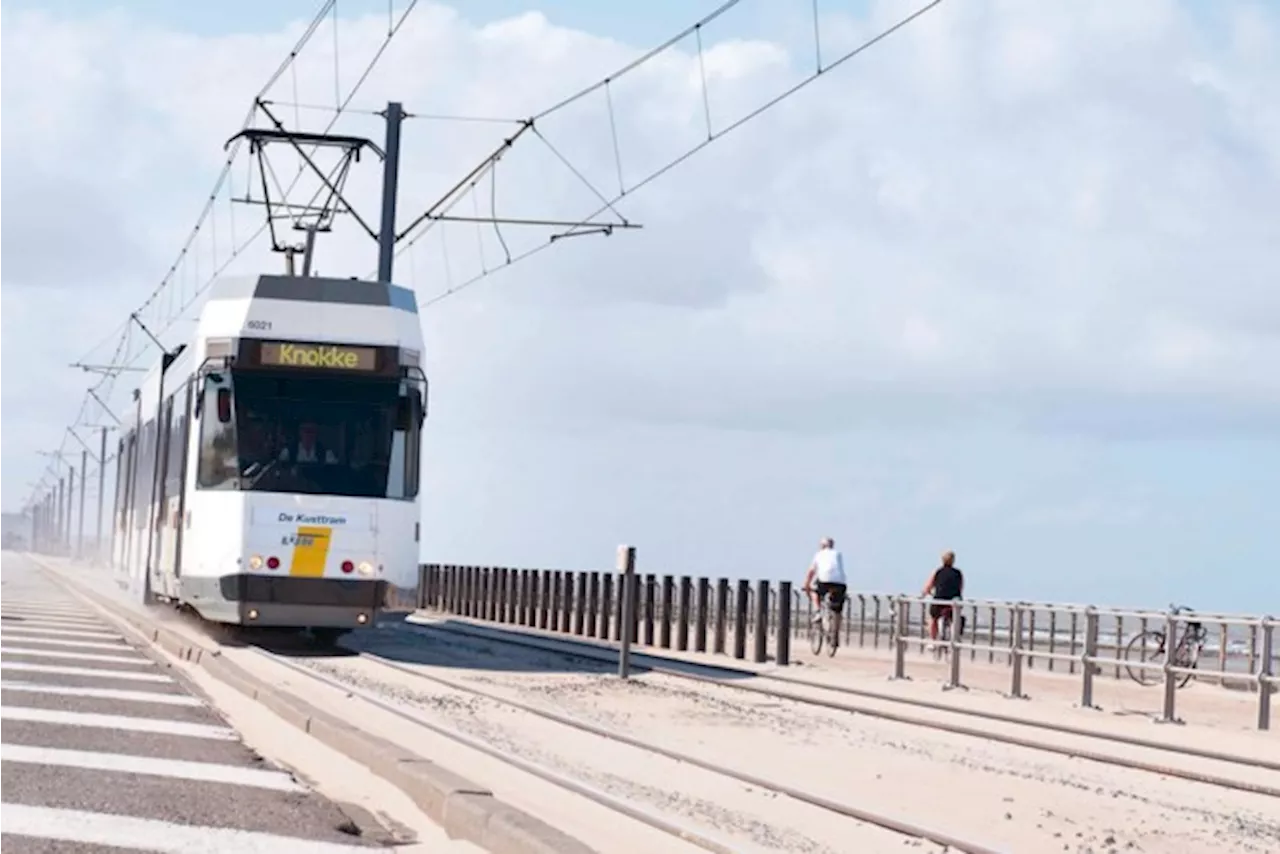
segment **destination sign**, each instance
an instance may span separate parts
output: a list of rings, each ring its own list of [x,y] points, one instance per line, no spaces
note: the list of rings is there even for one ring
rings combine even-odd
[[[375,371],[377,367],[377,349],[369,347],[349,347],[333,345],[262,342],[259,363],[264,366],[277,366],[352,371]]]

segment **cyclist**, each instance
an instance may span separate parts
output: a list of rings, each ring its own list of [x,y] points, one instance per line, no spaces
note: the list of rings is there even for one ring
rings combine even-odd
[[[841,553],[835,549],[833,538],[825,537],[820,542],[819,549],[815,555],[806,574],[803,589],[809,593],[815,609],[813,619],[820,620],[821,604],[823,597],[828,597],[832,612],[838,617],[842,613],[847,591],[847,579],[844,571]]]
[[[930,603],[929,610],[930,621],[929,628],[930,639],[936,642],[938,635],[938,625],[940,618],[951,622],[953,614],[953,606],[944,603],[950,600],[958,600],[963,597],[964,577],[962,572],[954,566],[955,553],[947,550],[942,556],[942,565],[932,573],[920,596],[941,600]],[[963,617],[957,633],[958,639],[963,633]]]

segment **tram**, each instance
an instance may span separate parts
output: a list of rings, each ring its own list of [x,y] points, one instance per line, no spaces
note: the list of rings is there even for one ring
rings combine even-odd
[[[165,601],[188,607],[212,622],[310,630],[318,639],[331,641],[354,628],[373,624],[390,588],[416,585],[419,545],[420,434],[426,411],[427,381],[421,367],[422,335],[414,292],[390,283],[308,276],[263,276],[217,280],[201,312],[192,341],[163,356],[134,393],[134,410],[122,428],[117,463],[112,559],[117,578],[140,602]]]

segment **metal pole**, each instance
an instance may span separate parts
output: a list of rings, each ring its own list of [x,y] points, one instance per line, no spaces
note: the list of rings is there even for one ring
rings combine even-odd
[[[71,536],[73,516],[73,509],[75,504],[76,484],[76,471],[74,466],[69,466],[68,475],[68,490],[66,496],[65,525],[63,540],[63,545],[69,557],[71,553]]]
[[[1271,696],[1273,685],[1270,680],[1272,665],[1274,630],[1277,622],[1269,616],[1265,616],[1261,621],[1262,649],[1262,658],[1259,666],[1258,679],[1259,702],[1257,724],[1258,729],[1265,731],[1270,729]]]
[[[1166,614],[1165,643],[1165,659],[1163,664],[1164,686],[1164,694],[1162,712],[1162,722],[1176,722],[1175,702],[1178,675],[1173,670],[1176,664],[1176,632],[1178,621],[1172,610]]]
[[[316,234],[316,228],[314,225],[306,228],[306,235],[304,245],[304,251],[302,273],[302,277],[310,277],[313,262]],[[289,257],[291,262],[290,275],[293,275],[292,264],[292,253]]]
[[[1099,616],[1094,606],[1089,606],[1085,612],[1085,627],[1084,650],[1081,663],[1083,676],[1081,703],[1081,708],[1094,708],[1093,694],[1094,686],[1094,678],[1098,670],[1095,660],[1098,652],[1098,640]]]
[[[105,491],[105,475],[107,464],[106,450],[107,446],[107,429],[104,425],[101,429],[99,464],[99,484],[97,506],[97,514],[95,534],[95,550],[101,559],[103,548],[102,531]]]
[[[80,480],[81,488],[79,500],[78,538],[76,551],[78,558],[83,558],[84,550],[84,531],[85,497],[87,490],[87,460],[88,454],[87,450],[82,450],[81,471],[81,476]]]
[[[401,102],[389,102],[385,112],[386,131],[381,220],[378,243],[379,247],[378,281],[390,283],[392,279],[394,252],[396,240],[395,227],[401,126],[404,115]]]
[[[65,476],[59,479],[57,503],[57,531],[56,542],[59,550],[66,538],[66,500],[67,496],[65,486]]]
[[[620,574],[620,597],[622,604],[622,618],[620,631],[619,678],[626,680],[629,676],[630,668],[631,646],[633,640],[635,624],[634,616],[636,604],[635,565],[636,550],[634,546],[620,545],[617,551],[617,567]]]
[[[1011,685],[1010,698],[1023,698],[1022,683],[1024,659],[1022,653],[1022,638],[1024,626],[1024,612],[1021,605],[1014,605],[1013,610],[1012,630],[1010,641],[1011,673]]]

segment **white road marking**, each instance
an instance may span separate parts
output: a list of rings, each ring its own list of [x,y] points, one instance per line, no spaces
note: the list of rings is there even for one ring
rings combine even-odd
[[[147,671],[131,671],[111,670],[55,665],[47,665],[22,662],[0,662],[0,672],[27,672],[51,674],[96,677],[117,680],[169,683],[173,681],[169,676]]]
[[[158,719],[18,706],[0,706],[0,719],[88,727],[105,728],[114,730],[186,736],[196,738],[233,741],[239,738],[233,730],[224,726]]]
[[[82,653],[73,651],[57,650],[48,650],[23,646],[17,646],[11,643],[6,643],[0,640],[0,653],[18,654],[27,656],[67,660],[77,660],[89,662],[106,662],[155,666],[155,661],[140,654],[130,656],[93,653]]]
[[[72,647],[88,649],[106,650],[118,652],[130,652],[134,649],[122,641],[115,643],[98,642],[82,640],[47,639],[24,637],[16,638],[18,642],[36,643],[58,647]],[[0,644],[3,644],[3,638],[0,636]],[[9,640],[15,640],[11,636]]]
[[[25,625],[20,628],[16,626],[4,628],[3,636],[29,637],[34,636],[47,636],[69,638],[80,638],[110,640],[120,640],[120,634],[107,631],[95,631],[49,628]]]
[[[266,833],[185,824],[73,810],[4,803],[0,810],[5,835],[29,837],[170,854],[305,854],[368,854],[372,849],[367,847],[314,841]]]
[[[122,689],[83,687],[47,684],[6,680],[0,679],[0,690],[75,697],[161,704],[177,706],[200,707],[205,703],[194,697],[181,694],[168,694]]]
[[[20,597],[16,598],[11,594],[3,600],[5,605],[14,609],[70,613],[82,613],[91,612],[92,609],[80,604],[63,599],[51,600],[36,598]]]
[[[7,614],[21,616],[44,616],[58,618],[74,618],[86,619],[101,618],[92,609],[73,606],[60,607],[40,605],[27,602],[15,602],[11,597],[4,599],[0,606],[0,610]]]
[[[0,625],[17,627],[24,624],[50,625],[55,624],[62,626],[80,626],[84,629],[102,625],[102,621],[91,617],[71,616],[64,613],[14,613],[7,611],[0,611]]]
[[[12,620],[18,619],[27,620],[56,620],[94,622],[100,621],[102,617],[88,612],[58,611],[39,609],[32,609],[21,606],[15,606],[7,601],[0,608],[0,617]]]
[[[149,775],[206,782],[224,783],[290,792],[301,792],[307,790],[284,772],[204,762],[154,758],[121,754],[8,744],[1,744],[0,757],[4,762],[13,762]],[[4,833],[10,832],[6,824]]]
[[[111,627],[101,622],[84,622],[77,620],[46,620],[43,616],[38,621],[28,617],[21,622],[15,622],[11,619],[0,623],[0,635],[12,629],[46,629],[60,631],[110,631]]]

